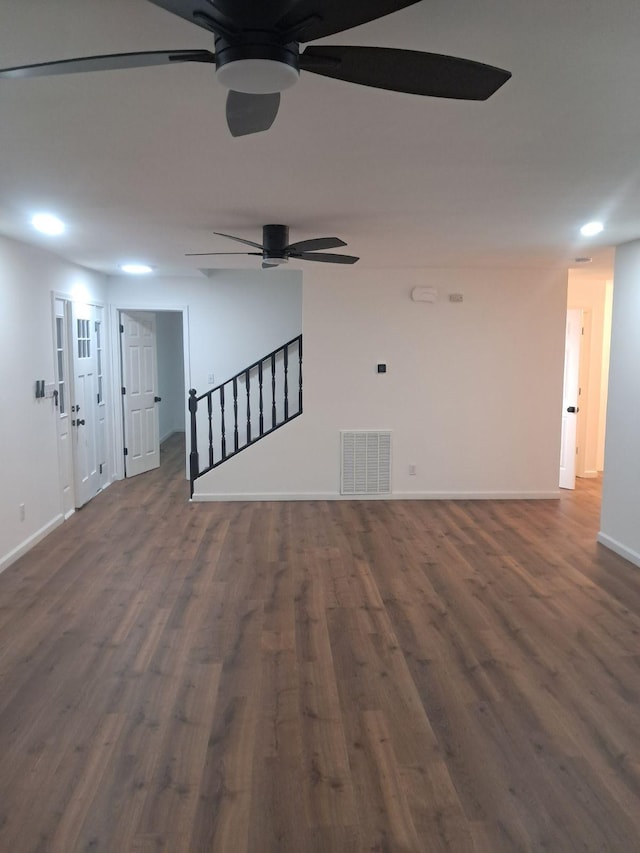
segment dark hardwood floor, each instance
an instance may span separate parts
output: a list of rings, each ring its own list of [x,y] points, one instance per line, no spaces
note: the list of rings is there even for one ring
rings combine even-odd
[[[486,853],[640,850],[640,571],[597,544],[599,483],[585,480],[558,501],[401,502],[383,501],[188,504],[182,444],[175,439],[164,450],[161,470],[113,485],[0,576],[0,852],[74,853],[80,851],[199,853],[342,853],[348,851],[444,851]]]

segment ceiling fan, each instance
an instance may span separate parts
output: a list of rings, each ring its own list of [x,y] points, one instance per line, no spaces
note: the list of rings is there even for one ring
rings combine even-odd
[[[262,267],[266,269],[287,263],[290,258],[298,260],[343,264],[352,264],[358,261],[358,257],[348,255],[328,253],[321,250],[341,247],[347,245],[344,241],[336,237],[313,238],[289,244],[289,230],[288,226],[277,224],[263,225],[263,233],[262,244],[231,235],[215,232],[216,235],[228,238],[260,250],[252,252],[224,252],[188,253],[187,256],[238,255],[262,256]]]
[[[374,47],[312,45],[300,53],[300,44],[320,39],[377,19],[415,4],[418,0],[252,0],[149,0],[154,4],[211,32],[214,37],[215,53],[207,50],[152,51],[74,58],[0,70],[0,78],[19,78],[190,62],[215,63],[217,81],[229,90],[226,108],[227,122],[232,136],[242,136],[270,129],[278,111],[281,92],[297,82],[302,71],[387,90],[437,97],[470,100],[486,100],[511,77],[510,72],[471,60],[424,52]]]

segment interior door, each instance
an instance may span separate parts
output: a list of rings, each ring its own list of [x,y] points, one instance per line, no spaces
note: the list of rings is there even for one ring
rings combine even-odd
[[[73,511],[75,507],[73,451],[73,437],[71,424],[70,407],[71,387],[69,361],[69,310],[67,301],[56,297],[54,303],[55,391],[54,397],[57,426],[57,434],[59,465],[59,483],[63,515],[66,519]]]
[[[156,319],[154,312],[122,312],[121,313],[121,337],[123,384],[123,402],[125,445],[125,476],[134,476],[159,467],[160,461],[159,442],[158,389],[157,366]]]
[[[582,331],[582,311],[578,309],[568,309],[567,314],[565,344],[565,356],[562,413],[561,444],[560,473],[559,484],[561,488],[570,489],[575,489],[577,417],[579,393],[579,379],[580,351]]]
[[[100,489],[100,479],[96,448],[96,408],[95,404],[97,391],[95,326],[93,316],[93,306],[73,301],[71,308],[72,320],[73,383],[70,418],[73,449],[75,496],[76,507],[80,507],[97,494]]]

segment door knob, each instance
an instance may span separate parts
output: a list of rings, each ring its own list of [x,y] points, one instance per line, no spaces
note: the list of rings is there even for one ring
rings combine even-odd
[[[567,408],[567,412],[570,413],[577,413],[579,410],[579,408],[574,406],[570,406]]]
[[[159,396],[155,396],[154,398],[154,402],[161,402],[162,398]]]
[[[77,423],[78,426],[83,425],[85,425],[85,420],[83,419],[78,419],[76,423]]]

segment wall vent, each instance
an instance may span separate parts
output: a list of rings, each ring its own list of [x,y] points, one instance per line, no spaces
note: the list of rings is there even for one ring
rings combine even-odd
[[[347,495],[386,494],[391,493],[391,431],[341,431],[341,494]]]

